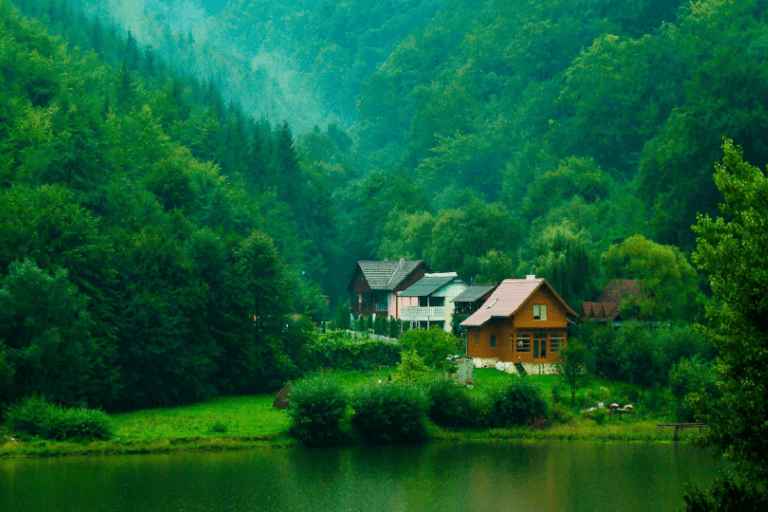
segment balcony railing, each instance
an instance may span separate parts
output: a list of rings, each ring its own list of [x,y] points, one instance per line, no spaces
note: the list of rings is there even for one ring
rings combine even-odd
[[[385,304],[360,303],[354,304],[354,302],[351,306],[351,313],[356,316],[358,315],[369,316],[374,314],[378,316],[388,316],[388,312]]]
[[[441,321],[446,319],[445,311],[445,307],[404,307],[402,310],[402,319],[406,321]]]

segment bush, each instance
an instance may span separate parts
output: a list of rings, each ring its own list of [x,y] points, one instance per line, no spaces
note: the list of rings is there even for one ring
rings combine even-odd
[[[294,385],[290,399],[290,406],[288,413],[291,420],[289,432],[292,436],[309,446],[328,446],[338,444],[344,439],[341,428],[346,412],[348,401],[345,390],[339,382],[323,374],[317,374],[301,381]]]
[[[397,370],[394,377],[395,382],[408,383],[426,382],[431,379],[435,374],[433,370],[426,366],[422,358],[414,351],[403,351],[401,354],[401,361],[397,366]]]
[[[428,413],[429,418],[436,424],[443,427],[457,429],[468,428],[476,426],[481,415],[478,407],[465,388],[454,383],[452,379],[440,378],[430,382],[427,389],[430,402]]]
[[[559,424],[569,424],[573,422],[574,418],[574,414],[568,407],[561,403],[555,403],[551,409],[552,418],[554,423]]]
[[[406,332],[401,337],[401,342],[405,351],[415,351],[423,360],[425,364],[431,368],[441,371],[455,371],[455,365],[448,357],[459,353],[461,348],[462,342],[451,334],[447,333],[438,327],[434,327],[430,329],[417,329]]]
[[[112,436],[113,428],[109,416],[102,411],[84,408],[65,408],[47,403],[44,399],[36,397],[29,397],[8,409],[6,416],[6,424],[9,430],[17,435],[38,436],[47,439],[57,440],[76,439],[97,439],[106,440]]]
[[[497,427],[508,427],[514,425],[524,425],[527,421],[537,418],[547,419],[549,415],[548,405],[540,388],[534,384],[522,378],[515,378],[504,386],[491,392],[493,425]]]
[[[366,338],[358,340],[346,333],[337,331],[322,334],[313,342],[304,345],[302,350],[301,365],[304,370],[310,371],[328,368],[366,371],[378,366],[394,366],[400,359],[400,344],[388,341]]]
[[[360,389],[352,404],[354,411],[351,422],[356,432],[365,442],[377,444],[421,442],[427,439],[425,422],[429,404],[427,397],[422,390],[412,385],[395,383],[380,385],[370,385]]]
[[[596,408],[593,410],[585,413],[586,417],[594,421],[598,425],[604,425],[609,417],[609,411],[605,408]]]

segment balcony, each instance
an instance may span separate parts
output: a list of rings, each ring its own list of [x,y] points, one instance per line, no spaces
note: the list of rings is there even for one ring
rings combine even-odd
[[[356,304],[352,303],[351,306],[351,313],[356,316],[360,315],[367,316],[375,315],[384,317],[388,316],[387,305],[386,303],[379,304],[365,303],[360,303]]]
[[[442,321],[446,320],[445,307],[403,307],[401,315],[403,321]]]

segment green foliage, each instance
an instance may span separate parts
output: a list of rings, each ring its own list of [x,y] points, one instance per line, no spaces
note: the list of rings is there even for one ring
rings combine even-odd
[[[365,337],[359,338],[354,337],[342,331],[335,331],[326,333],[317,337],[302,347],[301,367],[306,371],[328,368],[348,370],[361,370],[366,371],[379,366],[394,366],[399,361],[401,348],[399,344],[379,339]]]
[[[678,319],[690,322],[698,319],[703,299],[698,289],[696,272],[677,247],[659,245],[637,234],[627,239],[620,245],[612,245],[601,257],[603,272],[606,278],[631,279],[641,279],[642,294],[627,297],[621,305],[625,318],[636,316],[643,319],[665,321]]]
[[[573,422],[575,417],[572,411],[561,403],[553,403],[550,408],[551,412],[551,416],[554,423],[559,424],[569,424]]]
[[[768,496],[765,489],[758,486],[751,482],[738,481],[730,472],[723,472],[711,487],[705,489],[689,486],[683,498],[685,503],[685,510],[689,512],[761,512],[768,506]]]
[[[714,180],[724,199],[721,209],[722,216],[716,219],[701,215],[693,229],[697,235],[697,249],[692,259],[708,274],[715,304],[707,308],[707,315],[712,325],[706,330],[713,339],[719,356],[715,367],[723,397],[715,402],[702,393],[692,401],[709,426],[707,437],[709,443],[728,454],[741,478],[764,489],[768,478],[768,425],[764,420],[768,406],[763,398],[768,391],[765,371],[768,366],[768,287],[768,255],[765,250],[768,243],[768,232],[765,228],[765,219],[768,214],[768,179],[764,172],[744,161],[742,150],[728,140],[723,143],[724,160],[717,165]]]
[[[571,392],[571,406],[575,406],[575,397],[577,389],[584,383],[589,362],[589,348],[577,339],[579,338],[571,337],[565,346],[561,347],[559,351],[560,360],[557,365],[557,370],[560,377],[568,386]]]
[[[290,407],[288,413],[291,420],[289,433],[303,443],[310,446],[327,446],[337,444],[343,440],[342,426],[346,413],[348,401],[345,390],[340,383],[329,376],[321,373],[311,376],[296,383],[293,388],[290,398]]]
[[[279,388],[295,367],[310,331],[303,319],[288,316],[294,311],[317,317],[323,313],[322,291],[295,268],[300,268],[316,282],[325,279],[333,230],[324,174],[307,176],[294,147],[289,126],[248,119],[235,104],[227,108],[215,87],[168,72],[151,51],[141,51],[135,39],[120,40],[115,31],[106,31],[96,22],[65,9],[55,31],[66,32],[77,43],[52,40],[37,24],[25,22],[7,3],[0,4],[0,24],[5,38],[0,53],[0,172],[0,302],[4,301],[0,336],[0,394],[9,401],[37,392],[61,404],[87,404],[124,408],[196,401],[222,393],[240,393]],[[77,46],[96,49],[103,60],[71,50]],[[290,173],[292,189],[277,187],[283,173]],[[28,1],[26,11],[40,15]]]
[[[4,364],[4,386],[12,398],[33,394],[46,395],[57,402],[70,405],[87,402],[103,403],[116,395],[117,389],[114,347],[96,336],[99,331],[89,310],[89,297],[80,293],[71,283],[67,272],[59,267],[53,275],[41,269],[32,259],[10,264],[9,273],[0,282],[0,339],[5,341],[0,347]]]
[[[351,404],[354,411],[351,423],[359,437],[366,443],[379,444],[424,442],[427,437],[425,422],[430,401],[422,389],[413,385],[391,383],[369,385],[358,390]]]
[[[460,351],[462,344],[461,340],[436,326],[430,329],[416,329],[408,331],[401,336],[400,341],[405,351],[414,351],[423,361],[426,366],[441,371],[450,371],[453,365],[448,357],[456,354]]]
[[[440,426],[453,429],[460,429],[476,427],[482,419],[479,406],[466,388],[455,383],[452,379],[443,377],[430,381],[426,387],[430,402],[428,416],[434,423]]]
[[[595,277],[597,273],[597,264],[593,255],[592,245],[586,233],[575,233],[564,223],[556,226],[551,226],[544,229],[537,241],[536,251],[538,255],[535,261],[534,274],[546,278],[563,300],[573,308],[582,301],[593,296],[596,288],[595,283]]]
[[[549,406],[540,387],[523,378],[514,378],[502,386],[494,390],[490,394],[492,404],[491,415],[492,426],[504,428],[516,425],[523,425],[538,418],[545,419],[549,417]]]
[[[94,439],[105,440],[110,438],[113,433],[113,427],[110,419],[103,411],[84,408],[66,408],[50,404],[42,398],[34,397],[27,397],[17,404],[10,406],[5,415],[6,424],[10,431],[17,435],[37,436],[47,439],[57,440],[78,439],[90,440]]]
[[[426,365],[422,357],[415,351],[401,350],[401,361],[398,365],[394,380],[398,382],[411,384],[418,383],[422,384],[428,381],[434,376],[435,371]]]

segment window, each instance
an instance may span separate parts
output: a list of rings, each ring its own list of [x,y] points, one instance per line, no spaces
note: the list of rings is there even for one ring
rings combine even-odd
[[[518,334],[516,338],[516,344],[517,352],[530,352],[531,347],[531,343],[530,334]]]
[[[562,334],[554,334],[550,336],[550,352],[558,352],[560,347],[563,345],[564,337]]]
[[[542,358],[546,357],[546,340],[547,336],[546,333],[534,333],[533,354],[533,358]]]
[[[490,346],[491,348],[495,348],[496,346],[496,337],[495,335],[491,335],[490,338]]]
[[[533,307],[533,316],[534,320],[547,320],[547,304],[534,304]]]

